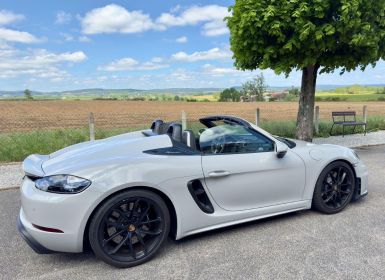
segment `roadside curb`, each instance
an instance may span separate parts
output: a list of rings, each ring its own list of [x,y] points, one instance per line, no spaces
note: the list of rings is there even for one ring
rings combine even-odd
[[[385,144],[385,131],[381,130],[381,131],[367,133],[366,135],[361,134],[357,134],[345,135],[344,137],[340,136],[331,136],[327,138],[315,138],[312,143],[319,144],[332,144],[339,145],[351,148],[355,148],[369,146],[381,145]]]

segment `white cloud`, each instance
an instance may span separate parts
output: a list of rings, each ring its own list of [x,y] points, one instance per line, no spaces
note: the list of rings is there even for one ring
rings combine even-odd
[[[228,28],[224,22],[219,20],[217,21],[212,21],[205,24],[204,23],[202,34],[206,36],[217,36],[227,34],[229,33],[229,29]]]
[[[72,15],[69,13],[67,13],[63,11],[59,11],[58,13],[57,11],[55,23],[58,24],[68,24],[72,19]]]
[[[0,25],[4,25],[15,22],[21,20],[22,20],[25,18],[24,15],[18,14],[16,14],[10,11],[4,10],[0,10]]]
[[[82,32],[86,34],[111,33],[138,33],[150,30],[165,30],[170,27],[203,24],[202,34],[206,36],[216,36],[228,33],[228,29],[223,18],[229,15],[227,7],[215,5],[197,6],[193,6],[182,11],[180,6],[176,6],[167,13],[162,13],[159,17],[154,20],[147,14],[140,11],[130,11],[123,7],[115,4],[111,4],[103,7],[94,9],[90,11],[82,18],[80,18],[82,26]]]
[[[202,34],[206,36],[213,36],[222,35],[228,33],[228,31],[224,18],[229,15],[227,7],[220,6],[216,5],[208,5],[206,6],[193,6],[187,9],[178,15],[172,12],[170,13],[163,13],[156,21],[160,28],[163,26],[164,29],[168,27],[177,26],[195,25],[200,23],[204,23]]]
[[[81,51],[73,52],[53,53],[43,49],[21,51],[16,49],[2,49],[0,52],[0,78],[6,78],[15,77],[23,75],[27,75],[31,77],[46,78],[63,78],[69,76],[67,72],[58,68],[64,63],[77,63],[87,59],[86,55]],[[9,51],[5,53],[4,51]]]
[[[158,63],[163,62],[163,58],[161,57],[155,57],[151,59],[151,62]]]
[[[214,48],[207,51],[198,51],[191,54],[188,54],[184,52],[180,52],[176,53],[171,56],[172,59],[177,61],[192,62],[207,60],[221,60],[229,58],[233,57],[232,56],[231,52],[226,50],[222,50],[218,48]]]
[[[4,10],[0,10],[0,44],[5,44],[5,42],[29,43],[36,43],[42,41],[33,35],[27,32],[15,30],[7,28],[1,26],[9,24],[17,21],[25,19],[24,15],[18,14],[16,14],[10,11]]]
[[[155,27],[149,15],[142,13],[142,11],[128,11],[123,7],[113,4],[111,4],[104,7],[94,9],[87,13],[84,18],[81,19],[83,33],[87,34],[108,33],[118,32],[123,33],[136,33],[146,31]]]
[[[206,73],[218,75],[229,74],[239,73],[241,71],[239,71],[234,68],[226,67],[218,67],[208,64],[206,64],[202,67],[205,72]]]
[[[85,36],[80,36],[78,39],[79,42],[91,42],[91,39],[89,37]]]
[[[168,67],[170,65],[164,64],[160,64],[161,60],[158,59],[160,58],[155,58],[151,61],[141,63],[136,60],[132,58],[126,57],[128,58],[124,58],[117,60],[116,60],[106,65],[105,65],[98,67],[98,70],[105,71],[122,71],[143,70],[154,70]]]
[[[9,42],[28,43],[36,43],[42,41],[30,33],[21,31],[13,30],[5,28],[0,28],[0,40],[8,41]]]
[[[186,36],[183,36],[176,39],[177,44],[178,43],[187,43],[188,39]]]

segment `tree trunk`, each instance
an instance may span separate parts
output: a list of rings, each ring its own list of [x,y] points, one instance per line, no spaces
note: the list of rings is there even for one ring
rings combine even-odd
[[[307,141],[311,142],[313,138],[313,121],[314,115],[315,95],[316,81],[317,77],[318,65],[311,65],[303,68],[301,90],[299,101],[299,105],[297,119],[296,131],[296,135],[298,139]]]

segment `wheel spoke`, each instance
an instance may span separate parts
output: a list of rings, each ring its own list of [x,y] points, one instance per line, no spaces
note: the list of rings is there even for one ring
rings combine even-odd
[[[333,193],[323,201],[325,202],[323,203],[327,203],[332,200],[335,195],[335,193]]]
[[[112,211],[112,213],[115,212],[119,213],[119,217],[118,218],[114,217],[117,219],[126,219],[127,217],[125,213],[120,209],[116,208],[115,207]]]
[[[128,239],[129,238],[129,234],[127,234],[115,248],[109,251],[108,250],[108,254],[110,254],[111,255],[116,253],[125,243]]]
[[[140,218],[139,216],[139,221],[142,221],[143,219],[147,214],[150,208],[150,206],[147,202],[147,206],[146,209],[142,212],[141,213]]]
[[[143,249],[145,252],[146,253],[147,253],[147,249],[144,241],[141,235],[141,232],[138,230],[135,231],[135,232],[139,242],[140,242],[143,247]]]
[[[337,184],[340,180],[341,176],[342,167],[339,167],[338,170],[337,174],[337,178],[336,182]]]
[[[139,224],[141,226],[147,224],[158,222],[162,221],[161,220],[159,216],[158,218],[151,220],[144,221]]]
[[[343,194],[347,194],[347,195],[351,193],[351,190],[347,189],[346,191],[342,190],[339,190],[339,192]]]
[[[131,210],[131,214],[130,217],[134,216],[132,215],[137,215],[138,213],[137,209],[140,201],[140,199],[137,199],[134,203],[134,204]]]
[[[345,179],[346,175],[346,173],[345,171],[342,175],[342,177],[339,181],[338,184],[341,185]]]
[[[124,229],[122,230],[117,232],[112,235],[106,239],[103,240],[103,246],[104,246],[110,241],[124,232],[125,231]]]
[[[141,233],[148,235],[158,235],[162,233],[162,230],[155,231],[141,230]]]
[[[132,235],[130,232],[128,235],[128,245],[131,252],[132,257],[135,259],[136,259],[136,253],[133,247],[132,240]]]

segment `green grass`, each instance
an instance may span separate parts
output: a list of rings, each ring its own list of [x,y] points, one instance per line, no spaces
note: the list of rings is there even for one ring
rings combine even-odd
[[[354,85],[348,87],[338,88],[334,90],[330,91],[320,91],[316,93],[316,101],[354,101],[358,102],[371,101],[385,101],[385,87],[364,86]]]
[[[60,130],[44,130],[29,132],[18,132],[14,133],[0,134],[0,162],[22,161],[27,156],[34,153],[43,154],[48,154],[65,147],[71,145],[89,140],[89,133],[88,129],[62,129]],[[261,127],[272,134],[291,138],[295,138],[295,131],[296,125],[295,121],[269,121],[261,123]],[[136,127],[109,129],[96,129],[96,139],[100,139],[128,132],[147,128],[147,126],[136,126]],[[367,131],[385,130],[385,121],[384,117],[369,117],[368,122]],[[321,121],[319,133],[314,137],[328,137],[331,126],[331,121]],[[187,127],[197,133],[199,129],[203,127],[199,122],[188,122]],[[336,126],[332,134],[337,135],[342,134],[342,126]],[[345,134],[352,133],[352,128],[346,128]],[[362,132],[361,128],[357,127],[356,132]]]
[[[295,138],[296,125],[296,121],[269,121],[261,124],[261,128],[271,133],[271,134],[291,138]],[[368,118],[367,123],[367,132],[371,132],[381,130],[385,130],[385,118],[373,116]],[[320,121],[319,132],[314,134],[315,137],[329,137],[330,135],[329,133],[332,126],[332,121]],[[335,125],[332,134],[335,135],[342,135],[342,126]],[[345,127],[345,134],[352,134],[353,130],[353,127]],[[362,127],[357,126],[355,133],[362,133],[363,131]]]

